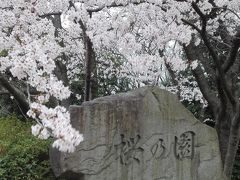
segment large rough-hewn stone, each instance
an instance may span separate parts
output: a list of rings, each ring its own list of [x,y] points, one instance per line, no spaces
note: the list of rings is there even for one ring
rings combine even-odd
[[[91,180],[221,180],[225,179],[223,176],[218,143],[217,135],[214,129],[202,124],[187,110],[181,104],[174,95],[155,87],[146,87],[131,92],[100,98],[89,102],[85,102],[82,106],[71,106],[71,118],[73,126],[78,129],[84,134],[84,140],[74,153],[70,154],[58,152],[56,149],[52,149],[50,154],[54,171],[57,176],[62,175],[71,176],[70,179]]]

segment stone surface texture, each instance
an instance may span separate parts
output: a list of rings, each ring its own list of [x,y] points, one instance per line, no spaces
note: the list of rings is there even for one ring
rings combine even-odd
[[[71,120],[74,127],[84,134],[84,140],[78,147],[74,153],[62,153],[54,149],[50,149],[50,156],[53,169],[57,176],[64,176],[70,179],[89,180],[224,180],[216,130],[201,123],[178,101],[176,96],[164,90],[154,87],[144,87],[131,92],[114,95],[100,98],[84,103],[80,106],[73,106],[70,108],[71,116]]]

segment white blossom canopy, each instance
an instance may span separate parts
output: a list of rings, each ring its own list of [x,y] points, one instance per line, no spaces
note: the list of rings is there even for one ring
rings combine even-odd
[[[84,65],[84,44],[82,36],[83,27],[91,41],[96,52],[104,48],[116,50],[127,59],[120,72],[121,76],[131,73],[132,79],[140,82],[149,81],[153,83],[162,75],[161,68],[164,63],[168,62],[172,67],[174,71],[181,71],[188,67],[182,57],[181,53],[174,53],[173,49],[177,52],[181,51],[180,45],[173,48],[173,41],[182,44],[189,44],[193,37],[201,27],[201,22],[198,15],[193,7],[194,0],[92,0],[1,0],[0,7],[0,50],[7,50],[7,55],[0,58],[0,70],[2,74],[10,72],[13,77],[24,81],[39,92],[37,96],[29,98],[30,108],[28,115],[37,120],[37,124],[32,127],[32,133],[41,138],[53,137],[57,139],[52,145],[63,151],[72,152],[77,145],[83,140],[83,136],[70,125],[70,117],[66,108],[59,106],[48,108],[45,104],[52,96],[59,100],[63,100],[69,97],[71,93],[68,87],[64,86],[63,82],[59,80],[54,73],[57,60],[67,65],[69,79],[74,78],[76,74],[81,73],[80,64]],[[219,26],[220,19],[224,22],[230,34],[234,35],[240,23],[240,0],[216,0],[214,1],[197,1],[198,7],[201,12],[210,14],[215,9],[224,9],[229,11],[219,11],[216,18],[209,19],[206,29],[209,35],[220,38],[214,34]],[[203,101],[203,97],[196,83],[192,81],[194,90],[190,90],[183,85],[188,79],[182,78],[180,83],[182,89],[181,94],[183,98],[190,100],[194,98]],[[58,14],[61,18],[61,26],[56,36],[56,28],[51,19]],[[194,69],[199,65],[197,59],[189,66]],[[195,35],[195,43],[199,44],[201,39]],[[63,53],[69,56],[68,60],[61,58]],[[158,51],[164,49],[166,50],[163,57]],[[189,24],[194,24],[194,28]]]

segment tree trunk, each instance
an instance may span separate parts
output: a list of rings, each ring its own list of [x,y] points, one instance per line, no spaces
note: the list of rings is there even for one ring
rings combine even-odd
[[[22,113],[25,114],[28,112],[29,108],[29,104],[26,99],[25,95],[16,88],[11,84],[8,81],[8,80],[1,75],[0,76],[0,84],[14,97],[17,102]]]
[[[224,108],[226,109],[222,111],[224,112],[219,112],[219,113],[217,121],[218,122],[215,127],[217,131],[218,135],[220,151],[221,152],[221,156],[223,167],[223,171],[227,178],[231,179],[232,172],[235,160],[236,154],[238,149],[239,137],[240,137],[239,128],[237,124],[232,123],[232,126],[230,122],[234,122],[234,118],[238,118],[239,121],[239,116],[237,112],[237,114],[231,113],[229,113],[230,109],[228,108]]]
[[[204,70],[199,66],[194,69],[192,69],[192,73],[195,78],[202,93],[205,99],[207,100],[209,108],[210,108],[213,114],[214,119],[216,123],[215,128],[217,130],[219,142],[219,145],[223,167],[223,171],[227,178],[230,179],[232,174],[233,167],[236,154],[238,148],[239,134],[239,103],[238,97],[236,91],[237,87],[235,87],[237,82],[236,78],[235,73],[230,72],[223,74],[221,66],[217,73],[216,73],[214,69],[211,69],[211,65],[206,63],[206,61],[202,55],[203,53],[199,49],[192,41],[188,46],[183,45],[183,48],[186,54],[188,61],[193,60],[197,60],[204,64]],[[211,78],[205,76],[204,72],[209,74]],[[214,70],[215,74],[211,71]]]
[[[97,72],[96,68],[95,53],[93,49],[93,46],[91,41],[88,36],[87,38],[86,36],[86,53],[85,57],[86,61],[85,60],[86,64],[85,81],[85,96],[84,100],[87,101],[91,100],[97,97],[98,90],[97,87]]]
[[[97,97],[98,93],[97,78],[97,70],[96,66],[95,53],[93,47],[93,45],[90,39],[86,33],[86,29],[82,21],[79,22],[82,28],[83,32],[83,37],[85,49],[85,90],[84,101],[88,101],[93,99]]]
[[[66,64],[65,64],[61,61],[64,60],[67,62],[68,58],[64,52],[59,60],[57,59],[55,63],[56,65],[56,67],[54,71],[55,74],[59,80],[63,81],[64,86],[69,86],[69,81],[67,73],[67,69]],[[52,21],[55,28],[55,37],[58,37],[59,35],[59,30],[62,29],[61,18],[61,16],[59,15],[55,15],[49,19],[53,20]],[[58,103],[62,106],[64,106],[67,110],[71,104],[71,99],[70,97],[68,98],[63,100],[59,103],[55,98],[55,104]],[[58,43],[63,47],[64,47],[64,43],[61,41]]]
[[[91,41],[87,35],[86,34],[85,41],[85,94],[84,101],[88,101],[92,99],[91,91],[92,87],[91,88],[92,80],[92,76],[94,64],[94,59],[93,61],[94,55],[94,54]]]
[[[225,158],[227,153],[228,143],[229,137],[229,133],[230,131],[228,127],[225,126],[228,124],[221,124],[219,125],[220,127],[216,129],[217,131],[219,142],[219,146],[221,154],[221,157],[223,165],[224,165],[225,161]]]
[[[236,155],[238,149],[239,139],[239,129],[234,127],[231,127],[229,139],[227,152],[225,157],[224,168],[224,174],[230,179],[231,177],[234,164]]]
[[[224,172],[228,178],[230,178],[232,174],[234,164],[236,155],[238,148],[239,141],[240,137],[239,124],[239,113],[238,108],[237,110],[233,115],[231,121],[231,125],[229,134],[228,143],[227,151],[225,156],[224,167]]]

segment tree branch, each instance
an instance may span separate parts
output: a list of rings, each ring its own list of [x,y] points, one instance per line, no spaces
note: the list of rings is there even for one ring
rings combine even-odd
[[[210,41],[208,39],[206,31],[207,22],[207,18],[206,17],[199,8],[196,3],[192,2],[192,6],[195,11],[197,12],[201,19],[202,23],[202,28],[200,32],[200,34],[212,57],[219,71],[221,71],[221,67],[219,62],[219,58],[213,47],[211,45]]]
[[[216,95],[212,90],[206,78],[205,77],[203,72],[201,68],[198,66],[196,69],[192,70],[194,77],[195,77],[201,91],[204,97],[207,101],[209,104],[209,105],[213,112],[216,112],[217,104],[219,103]],[[189,62],[195,59],[194,51],[191,49],[194,48],[191,44],[187,46],[185,45],[183,45],[183,48]]]
[[[219,24],[219,25],[216,32],[217,34],[215,35],[220,35],[221,38],[223,42],[221,43],[223,44],[228,48],[232,47],[231,46],[231,41],[232,37],[230,36],[226,26],[225,26],[223,21],[222,20],[218,20]]]
[[[223,65],[223,68],[224,72],[227,72],[231,67],[234,63],[236,59],[240,45],[240,29],[239,29],[235,36],[232,44],[231,49],[229,53],[228,57],[226,61]]]
[[[235,106],[237,103],[238,99],[236,99],[233,95],[231,91],[228,87],[224,73],[224,72],[221,66],[218,55],[217,54],[211,44],[207,36],[206,30],[207,22],[207,18],[199,8],[195,2],[192,2],[192,6],[193,8],[197,13],[200,17],[202,22],[202,27],[201,32],[200,34],[205,44],[208,49],[209,52],[212,57],[217,69],[219,74],[220,82],[221,82],[224,89],[232,105]]]
[[[195,25],[189,21],[184,19],[181,19],[183,22],[184,23],[187,25],[191,26],[193,29],[197,30],[197,32],[201,33],[201,30]]]
[[[104,5],[100,7],[94,8],[88,8],[87,10],[89,13],[98,12],[104,9],[105,8],[121,7],[125,7],[131,4],[136,5],[138,5],[144,3],[152,4],[156,6],[157,6],[161,7],[157,4],[152,2],[152,3],[149,2],[145,0],[137,0],[139,1],[135,0],[137,1],[134,1],[130,2],[132,1],[125,3],[116,3],[115,1],[113,2],[109,5]],[[161,8],[161,9],[165,11],[167,10],[162,7]],[[176,0],[179,1],[186,1],[184,0]]]
[[[51,12],[49,13],[44,14],[40,15],[37,15],[42,18],[43,18],[51,16],[58,15],[60,16],[62,13],[63,12]]]

